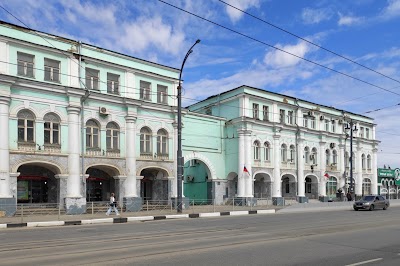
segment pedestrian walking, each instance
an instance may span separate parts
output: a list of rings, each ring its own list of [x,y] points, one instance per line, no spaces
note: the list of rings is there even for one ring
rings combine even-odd
[[[350,192],[349,191],[346,195],[348,201],[352,201],[352,196]]]
[[[114,193],[111,193],[110,200],[110,206],[107,212],[106,213],[106,214],[108,217],[113,209],[114,211],[118,217],[119,215],[119,214],[118,210],[116,206],[117,204],[115,200],[115,196]]]

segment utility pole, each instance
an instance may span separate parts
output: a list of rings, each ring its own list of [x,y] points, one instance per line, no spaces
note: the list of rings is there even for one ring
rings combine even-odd
[[[180,71],[179,80],[179,84],[177,89],[178,105],[178,136],[177,159],[177,213],[182,213],[182,182],[183,168],[182,145],[182,125],[181,118],[182,100],[181,87],[182,73],[184,65],[188,57],[193,51],[193,47],[200,42],[199,38],[190,48],[186,54],[182,63],[182,65]]]

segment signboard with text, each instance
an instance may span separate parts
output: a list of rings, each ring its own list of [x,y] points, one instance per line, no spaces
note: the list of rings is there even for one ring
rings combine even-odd
[[[391,178],[395,179],[395,184],[399,186],[400,186],[400,170],[399,168],[393,169],[383,169],[379,168],[378,171],[378,177],[381,178]]]

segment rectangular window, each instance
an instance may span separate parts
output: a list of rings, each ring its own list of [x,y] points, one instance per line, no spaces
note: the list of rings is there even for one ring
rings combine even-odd
[[[120,76],[115,74],[109,73],[107,73],[107,93],[115,94],[119,94],[119,80]]]
[[[253,118],[255,119],[259,119],[259,104],[257,104],[253,103]]]
[[[264,105],[263,108],[263,120],[265,121],[269,121],[269,107]]]
[[[18,75],[34,78],[34,55],[27,54],[19,52],[17,54],[17,71]]]
[[[162,103],[166,104],[167,102],[167,86],[157,85],[157,101],[158,103]]]
[[[285,110],[281,109],[280,110],[280,115],[279,120],[280,118],[280,123],[284,123],[285,121]]]
[[[316,128],[316,122],[315,117],[311,117],[310,120],[311,128],[314,129]]]
[[[288,124],[291,124],[292,126],[293,122],[293,111],[288,111],[288,121],[287,119]]]
[[[360,127],[359,133],[359,137],[362,138],[364,137],[364,127]]]
[[[60,61],[58,61],[50,59],[45,58],[44,61],[44,79],[45,81],[60,82]]]
[[[140,81],[140,99],[145,100],[151,100],[151,84],[150,82]]]
[[[334,134],[336,130],[336,124],[335,120],[332,120],[331,123],[331,130]]]
[[[98,90],[99,90],[99,71],[94,69],[89,68],[85,68],[86,76],[86,85],[87,89]]]
[[[368,139],[370,138],[369,129],[370,128],[365,128],[365,138]]]
[[[303,114],[303,126],[306,128],[308,128],[308,118],[307,114]]]
[[[325,131],[329,131],[329,120],[325,120]]]

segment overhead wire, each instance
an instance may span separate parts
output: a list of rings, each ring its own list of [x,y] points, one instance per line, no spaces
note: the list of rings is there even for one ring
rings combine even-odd
[[[377,88],[393,94],[400,96],[400,93],[395,92],[390,90],[353,76],[348,74],[313,61],[304,57],[299,56],[293,53],[287,51],[283,49],[270,44],[250,36],[240,32],[208,19],[189,11],[167,2],[163,0],[158,0],[158,1],[170,6],[174,8],[203,20],[241,36],[252,40],[274,49],[290,55],[302,60],[318,66],[347,77]]]
[[[348,61],[361,67],[373,72],[382,76],[398,83],[400,83],[400,80],[395,79],[376,70],[359,63],[330,49],[326,48],[311,41],[307,39],[280,27],[272,23],[258,17],[252,14],[222,0],[217,0],[220,2],[245,14],[270,26],[275,28],[288,34],[304,41],[318,48],[328,52],[332,54]]]

